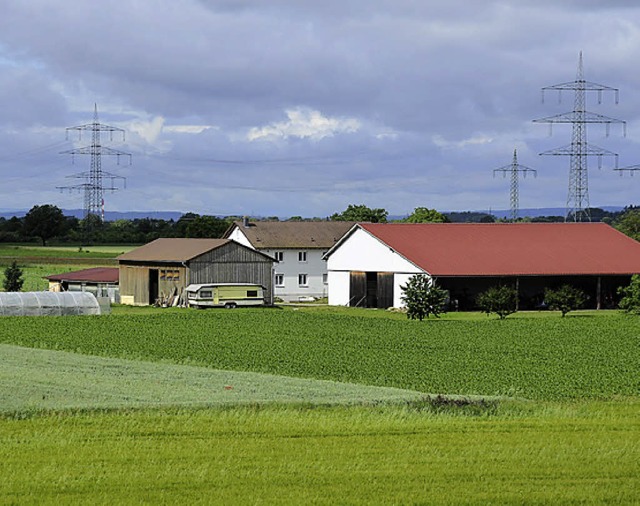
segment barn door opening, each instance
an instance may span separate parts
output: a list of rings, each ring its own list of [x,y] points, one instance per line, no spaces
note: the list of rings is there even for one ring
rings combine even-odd
[[[365,272],[350,272],[350,296],[349,305],[355,307],[380,308],[387,308],[393,306],[393,273]]]
[[[363,272],[350,272],[350,283],[349,306],[354,307],[366,307],[366,274]]]
[[[376,307],[385,309],[393,306],[393,283],[394,277],[393,273],[377,273],[377,294],[376,292],[377,303]]]
[[[158,298],[159,294],[159,271],[156,269],[149,269],[149,304],[154,304]]]

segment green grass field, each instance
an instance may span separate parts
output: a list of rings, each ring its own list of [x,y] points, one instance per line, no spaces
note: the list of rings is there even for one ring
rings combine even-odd
[[[62,245],[64,246],[55,245],[44,247],[33,244],[0,244],[0,275],[15,260],[23,272],[23,278],[24,282],[22,291],[42,291],[48,289],[48,283],[44,276],[64,273],[98,266],[117,267],[116,256],[135,248],[127,245],[106,246],[101,245],[86,247]],[[0,291],[4,290],[0,283]]]
[[[314,307],[277,309],[197,310],[116,307],[112,315],[96,317],[4,317],[0,325],[0,433],[0,503],[89,503],[336,504],[632,504],[640,502],[640,320],[614,312],[577,312],[560,319],[559,313],[520,313],[502,321],[479,314],[453,314],[421,323],[391,312]]]

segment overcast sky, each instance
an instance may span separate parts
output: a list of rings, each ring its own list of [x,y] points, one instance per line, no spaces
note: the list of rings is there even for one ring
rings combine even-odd
[[[95,103],[102,123],[125,129],[127,138],[102,136],[102,145],[132,153],[132,164],[102,156],[102,169],[126,178],[126,189],[105,195],[106,210],[183,211],[221,215],[327,216],[354,203],[384,208],[396,216],[421,205],[442,211],[504,209],[509,208],[509,180],[492,176],[492,170],[510,164],[517,148],[518,162],[539,172],[520,181],[520,207],[566,207],[570,157],[537,155],[571,143],[571,126],[555,125],[550,137],[548,126],[531,120],[573,110],[573,94],[540,96],[542,87],[575,80],[580,50],[584,56],[584,79],[620,89],[619,103],[607,92],[598,105],[597,94],[587,94],[587,110],[627,121],[627,136],[614,124],[608,138],[602,125],[589,126],[588,138],[594,145],[619,153],[619,167],[640,164],[640,5],[632,0],[148,0],[58,2],[50,0],[3,0],[0,21],[0,209],[27,209],[36,204],[53,204],[66,209],[83,207],[83,193],[61,192],[55,188],[84,182],[67,176],[90,170],[90,156],[70,157],[59,152],[91,144],[90,135],[66,137],[66,128],[91,122]],[[633,177],[613,171],[613,158],[606,157],[600,171],[596,159],[589,159],[589,191],[591,206],[640,204],[640,172]]]

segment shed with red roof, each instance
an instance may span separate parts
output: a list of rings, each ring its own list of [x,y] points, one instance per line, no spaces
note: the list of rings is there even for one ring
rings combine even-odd
[[[96,297],[108,297],[114,303],[120,302],[119,297],[119,269],[108,267],[98,267],[46,276],[45,277],[49,282],[49,291],[55,292],[74,291],[80,291],[93,293]]]
[[[617,302],[617,287],[628,284],[632,274],[640,273],[640,244],[604,223],[516,223],[494,224],[362,224],[354,226],[327,254],[330,304],[372,307],[401,306],[402,286],[413,274],[424,273],[436,280],[439,286],[449,291],[451,299],[462,309],[473,309],[477,293],[497,284],[510,284],[518,289],[521,308],[535,308],[543,302],[544,289],[567,283],[582,289],[588,294],[590,307],[609,307]]]

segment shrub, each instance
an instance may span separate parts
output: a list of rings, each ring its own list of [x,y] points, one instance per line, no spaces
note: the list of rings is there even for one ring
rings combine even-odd
[[[404,293],[401,298],[407,307],[407,317],[411,319],[418,319],[421,321],[432,314],[436,317],[441,313],[445,312],[445,307],[448,295],[446,291],[439,288],[427,275],[421,274],[416,274],[410,278],[407,284],[401,287]]]
[[[504,319],[507,315],[517,312],[517,302],[518,296],[517,292],[514,288],[507,286],[499,286],[497,287],[492,287],[477,296],[476,302],[480,309],[488,315],[491,313],[497,314],[500,319]]]
[[[575,310],[583,306],[587,299],[585,293],[581,290],[570,285],[566,284],[555,290],[547,288],[545,291],[545,301],[550,309],[561,311],[563,317],[570,311]]]
[[[618,294],[623,296],[622,297],[619,304],[620,309],[624,310],[629,313],[640,314],[640,275],[634,274],[628,287],[618,287]]]

